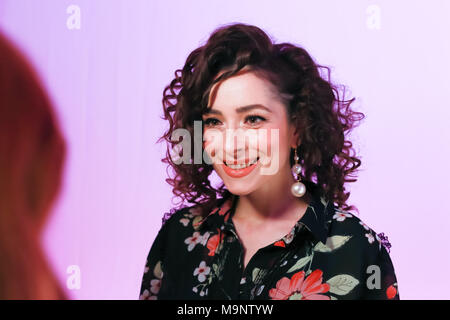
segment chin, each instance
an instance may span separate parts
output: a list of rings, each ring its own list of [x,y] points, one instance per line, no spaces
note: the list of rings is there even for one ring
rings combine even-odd
[[[240,182],[238,183],[233,183],[229,184],[225,183],[225,185],[230,192],[235,195],[241,196],[245,196],[249,194],[250,194],[256,190],[256,188],[252,187],[251,187],[247,184]]]

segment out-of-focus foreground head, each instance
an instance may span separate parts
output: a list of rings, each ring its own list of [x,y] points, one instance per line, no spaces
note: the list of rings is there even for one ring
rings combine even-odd
[[[65,140],[60,130],[49,98],[39,81],[39,77],[26,59],[5,35],[0,32],[0,299],[66,299],[65,294],[54,275],[41,246],[41,235],[51,208],[60,188],[66,152]]]

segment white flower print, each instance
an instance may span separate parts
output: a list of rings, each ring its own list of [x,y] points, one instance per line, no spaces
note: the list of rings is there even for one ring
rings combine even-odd
[[[159,292],[161,287],[161,283],[164,273],[162,269],[161,261],[158,261],[155,265],[153,269],[153,275],[157,278],[152,278],[150,281],[150,288],[143,291],[139,298],[142,300],[157,300],[157,295]],[[148,273],[150,269],[147,262],[147,264],[145,268],[144,273]]]
[[[187,244],[188,244],[188,251],[192,251],[196,244],[202,241],[203,241],[203,237],[201,236],[199,232],[198,233],[197,231],[193,233],[193,236],[187,238],[184,242]]]
[[[202,236],[202,239],[200,241],[201,244],[205,246],[206,246],[206,244],[209,238],[210,234],[211,233],[207,232]]]
[[[157,296],[153,295],[150,295],[150,293],[146,288],[140,296],[139,299],[142,300],[157,300]]]
[[[201,215],[201,211],[200,207],[194,207],[189,209],[189,213],[193,216],[197,216]]]
[[[359,225],[360,223],[364,228],[365,230],[369,231],[369,227],[362,221],[359,221]]]
[[[181,223],[186,227],[189,223],[189,219],[185,218],[183,218],[178,221]]]
[[[210,267],[208,266],[206,266],[206,262],[204,261],[202,261],[199,266],[194,271],[193,275],[196,276],[198,275],[198,278],[199,282],[204,282],[206,279],[206,274],[207,276],[210,272]]]
[[[377,236],[379,235],[375,233],[375,237],[379,244],[379,248],[381,251],[381,246],[382,242],[379,236]]]
[[[283,239],[286,244],[288,244],[293,240],[295,232],[295,226]]]
[[[347,218],[351,218],[352,216],[351,214],[343,212],[337,212],[333,215],[333,219],[337,219],[336,220],[341,222],[345,220]]]
[[[365,235],[368,239],[369,243],[373,243],[375,239],[371,233],[366,233]]]
[[[154,295],[158,294],[159,291],[161,286],[161,280],[159,279],[152,279],[150,283],[151,288],[150,289],[151,293],[156,294]]]

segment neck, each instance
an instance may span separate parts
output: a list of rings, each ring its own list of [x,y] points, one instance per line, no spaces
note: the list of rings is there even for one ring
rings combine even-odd
[[[237,201],[234,216],[235,219],[248,221],[252,221],[258,223],[282,220],[298,220],[298,213],[305,211],[311,200],[311,196],[308,191],[303,197],[299,198],[294,196],[291,192],[291,185],[295,182],[290,172],[290,168],[286,168],[288,169],[281,171],[286,173],[279,179],[263,186],[250,194],[236,197],[235,200]]]

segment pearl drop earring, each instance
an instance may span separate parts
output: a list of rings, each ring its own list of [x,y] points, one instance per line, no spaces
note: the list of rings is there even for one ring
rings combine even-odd
[[[301,179],[300,176],[302,169],[301,165],[298,163],[299,159],[298,155],[297,154],[297,148],[293,149],[295,150],[294,159],[295,163],[292,167],[292,172],[296,181],[292,186],[291,189],[292,194],[296,197],[301,197],[306,193],[306,189],[305,185],[301,182],[300,183]]]

